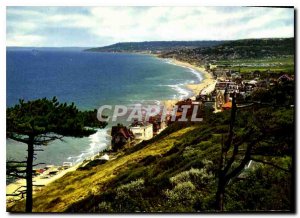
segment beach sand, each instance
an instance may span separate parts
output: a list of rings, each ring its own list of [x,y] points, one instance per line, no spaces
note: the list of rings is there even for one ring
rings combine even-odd
[[[33,177],[33,184],[36,185],[40,185],[40,187],[34,187],[33,189],[33,193],[34,193],[40,190],[45,186],[64,176],[66,174],[70,172],[75,171],[81,166],[83,166],[85,161],[89,161],[85,163],[87,163],[97,158],[100,154],[98,153],[72,166],[66,169],[59,170],[59,171],[56,175],[50,176],[48,177],[50,178],[42,178],[50,172],[46,171],[44,173],[37,176]],[[16,190],[25,190],[26,183],[26,179],[20,179],[6,186],[6,194],[14,194]],[[14,200],[19,199],[19,197],[17,196],[8,196],[6,197],[7,203],[8,206],[11,201],[13,204]]]
[[[81,162],[69,168],[64,170],[60,170],[57,174],[48,178],[41,178],[47,174],[43,174],[33,177],[33,183],[34,185],[38,185],[42,187],[34,187],[33,189],[34,189],[33,193],[41,189],[43,187],[42,186],[45,186],[58,179],[65,175],[66,173],[74,171],[83,163]],[[16,194],[15,191],[17,190],[25,190],[26,182],[26,180],[24,179],[20,179],[6,186],[6,194]],[[10,201],[20,198],[17,196],[7,196],[6,198],[7,202],[11,202]],[[19,189],[18,189],[19,187],[23,187]]]
[[[203,80],[200,83],[196,84],[187,84],[186,87],[191,90],[194,94],[194,95],[190,97],[195,99],[197,95],[198,95],[202,92],[205,92],[205,89],[207,92],[211,92],[214,88],[215,83],[216,85],[216,81],[210,73],[206,71],[204,67],[199,67],[186,62],[179,61],[174,59],[172,59],[171,63],[175,65],[181,66],[193,69],[194,70],[203,76]],[[167,107],[168,110],[171,110],[173,107],[180,99],[173,99],[171,100],[167,100],[163,101],[164,106]]]

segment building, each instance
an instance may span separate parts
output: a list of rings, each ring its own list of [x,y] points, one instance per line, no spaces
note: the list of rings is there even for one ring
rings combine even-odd
[[[222,109],[222,105],[223,105],[225,101],[224,92],[226,91],[222,90],[218,90],[216,93],[215,109],[215,111],[220,111]]]
[[[228,88],[225,88],[225,90],[218,90],[216,94],[215,108],[215,112],[219,112],[221,111],[230,109],[232,107],[231,102],[230,93]]]
[[[254,78],[253,72],[245,72],[241,73],[241,78],[244,80],[249,79],[247,80],[252,79]]]
[[[230,101],[222,105],[222,110],[225,111],[223,110],[228,110],[232,108],[232,101],[231,103]]]
[[[218,68],[213,70],[213,75],[216,79],[219,78],[226,78],[227,76],[227,71],[221,68]]]
[[[155,135],[157,134],[162,130],[166,128],[166,121],[161,119],[161,115],[157,115],[155,116],[151,116],[149,119],[149,124],[150,122],[153,126],[153,134]]]
[[[293,79],[286,74],[285,74],[281,76],[280,76],[277,81],[279,82],[277,83],[283,83],[288,81],[292,81]]]
[[[140,140],[148,140],[152,138],[153,136],[153,124],[149,123],[141,122],[135,120],[130,126],[129,128],[130,130],[133,134],[135,138],[135,139]]]
[[[218,90],[225,90],[227,88],[229,93],[237,93],[239,92],[239,88],[237,84],[235,82],[229,81],[218,81],[215,86],[215,89]]]
[[[129,146],[134,139],[134,134],[126,127],[122,125],[118,124],[117,126],[113,126],[112,128],[111,135],[112,137],[111,142],[111,146],[113,151],[116,151],[126,146]]]

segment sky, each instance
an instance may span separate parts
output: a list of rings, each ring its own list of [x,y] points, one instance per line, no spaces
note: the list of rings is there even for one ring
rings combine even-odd
[[[294,37],[294,8],[237,7],[7,7],[6,18],[6,46],[52,47],[93,47],[109,45],[119,42],[142,41],[199,40],[230,40],[251,38]]]

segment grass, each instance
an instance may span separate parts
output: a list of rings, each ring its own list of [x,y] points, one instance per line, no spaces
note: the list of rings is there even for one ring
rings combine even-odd
[[[228,60],[219,61],[218,60],[217,65],[228,65],[231,69],[235,70],[239,70],[239,67],[242,73],[245,72],[249,72],[257,70],[262,71],[270,70],[274,72],[294,72],[294,56],[288,56],[286,57],[275,58],[255,59],[237,59],[228,61]]]
[[[129,154],[125,154],[121,155],[116,159],[94,167],[89,170],[83,171],[78,170],[67,174],[61,178],[52,183],[47,186],[40,192],[35,195],[33,201],[34,205],[33,210],[35,212],[62,212],[70,205],[92,194],[98,194],[102,192],[105,185],[123,171],[128,170],[130,165],[139,161],[149,156],[163,155],[171,149],[176,141],[177,141],[186,133],[193,130],[196,127],[189,127],[177,131],[169,135],[164,136],[163,140],[155,141],[157,142],[150,143],[141,149]],[[24,201],[18,203],[11,208],[12,211],[24,211]]]

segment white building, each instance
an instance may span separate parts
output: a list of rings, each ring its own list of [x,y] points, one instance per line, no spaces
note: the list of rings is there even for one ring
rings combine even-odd
[[[148,124],[138,123],[139,124],[130,126],[130,130],[131,130],[135,137],[135,139],[142,140],[148,140],[152,138],[153,136],[153,125],[149,123]]]
[[[235,82],[229,81],[223,81],[225,82],[218,81],[215,86],[215,89],[218,90],[225,90],[227,88],[229,93],[233,93],[233,92],[237,93],[239,92],[239,88],[237,84]]]

